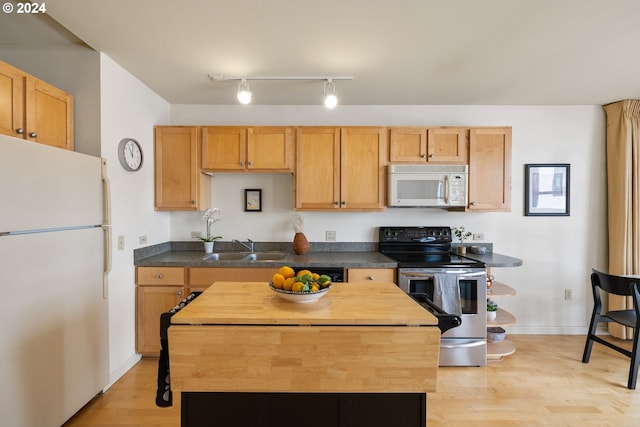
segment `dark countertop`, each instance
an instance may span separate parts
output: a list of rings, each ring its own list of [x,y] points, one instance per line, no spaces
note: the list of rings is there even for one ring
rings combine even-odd
[[[295,267],[376,268],[397,268],[397,262],[381,254],[378,250],[377,244],[365,243],[346,243],[332,244],[312,243],[312,251],[304,255],[299,255],[291,253],[291,243],[275,244],[264,243],[256,245],[256,251],[279,251],[287,253],[283,259],[266,261],[224,260],[209,261],[203,260],[205,254],[201,243],[185,242],[169,242],[149,247],[134,250],[134,265],[139,266],[153,267],[164,266],[187,267],[269,267],[287,265]],[[467,253],[463,256],[485,263],[489,267],[516,267],[522,265],[523,260],[492,252],[482,254]],[[216,251],[238,251],[237,247],[216,243]]]
[[[304,255],[286,254],[284,258],[279,260],[260,261],[226,260],[207,261],[202,259],[206,254],[202,251],[188,251],[173,250],[134,261],[136,266],[171,266],[194,267],[269,267],[287,265],[293,267],[326,267],[349,268],[397,268],[397,263],[378,252],[311,252]]]
[[[462,256],[469,258],[485,263],[487,267],[515,267],[520,266],[524,263],[521,259],[508,256],[492,252],[481,254],[467,253]]]

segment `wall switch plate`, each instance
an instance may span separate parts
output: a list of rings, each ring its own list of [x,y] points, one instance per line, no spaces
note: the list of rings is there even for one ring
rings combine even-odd
[[[332,241],[332,242],[336,241],[336,231],[334,230],[329,230],[325,231],[325,241]]]
[[[117,237],[117,248],[120,252],[120,250],[124,250],[125,246],[125,237],[121,235]]]
[[[202,233],[199,231],[192,231],[191,234],[191,238],[200,238],[202,237]]]
[[[484,233],[473,233],[473,240],[484,240]]]
[[[139,236],[139,244],[146,244],[147,242],[147,236],[145,235],[141,235],[143,236]]]
[[[564,292],[564,299],[567,300],[572,300],[572,290],[570,289],[565,289]]]

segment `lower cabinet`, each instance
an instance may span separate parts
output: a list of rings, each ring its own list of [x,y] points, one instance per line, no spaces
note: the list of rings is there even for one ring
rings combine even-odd
[[[187,289],[185,275],[185,268],[179,267],[137,267],[136,272],[136,352],[148,356],[158,356],[160,352],[160,315],[176,305],[187,295]]]
[[[347,268],[347,277],[346,281],[351,283],[356,282],[388,283],[396,283],[396,270],[392,268],[387,269],[377,268],[374,269],[370,268]]]
[[[239,268],[235,267],[219,268],[147,267],[136,267],[136,352],[146,356],[160,356],[160,315],[176,305],[192,292],[205,291],[214,281],[257,281],[268,282],[279,268]]]

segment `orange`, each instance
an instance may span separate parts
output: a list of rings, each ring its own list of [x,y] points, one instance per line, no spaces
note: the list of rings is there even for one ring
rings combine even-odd
[[[312,272],[306,269],[298,271],[298,272],[296,276],[299,277],[303,276],[307,274],[312,275]]]
[[[278,273],[282,275],[284,278],[288,278],[296,276],[294,271],[293,268],[292,268],[288,266],[282,266],[278,271]]]
[[[311,292],[315,292],[319,291],[319,288],[317,284],[313,284],[312,286],[311,284]]]
[[[302,292],[304,284],[301,282],[296,282],[293,284],[292,291],[297,292]]]
[[[275,288],[280,289],[282,289],[285,282],[285,279],[283,275],[279,273],[275,273],[272,278],[272,282]]]
[[[316,281],[319,279],[320,275],[317,273],[312,273],[312,276],[315,282]]]
[[[283,289],[286,290],[291,291],[292,289],[293,284],[295,283],[295,279],[293,277],[285,279],[283,286]]]

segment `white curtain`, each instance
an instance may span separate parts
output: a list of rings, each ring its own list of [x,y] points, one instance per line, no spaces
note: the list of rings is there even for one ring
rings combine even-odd
[[[607,118],[607,163],[608,209],[609,261],[609,273],[619,275],[640,275],[640,121],[640,100],[624,100],[604,106]],[[609,296],[609,310],[633,308],[631,298]],[[631,339],[633,330],[610,322],[608,331],[616,338]]]

